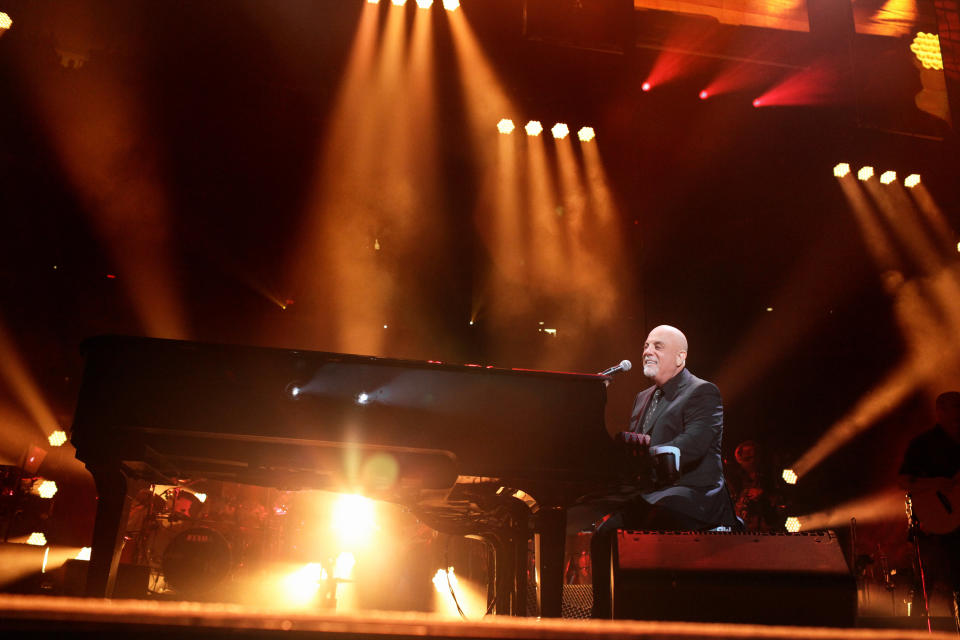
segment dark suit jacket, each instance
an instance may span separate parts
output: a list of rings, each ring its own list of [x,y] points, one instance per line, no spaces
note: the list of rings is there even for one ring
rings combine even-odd
[[[722,400],[718,389],[714,384],[697,377],[684,368],[663,386],[663,393],[652,422],[647,431],[651,437],[651,446],[670,445],[678,447],[680,451],[681,476],[672,486],[643,493],[642,498],[649,503],[669,508],[695,518],[708,526],[724,525],[732,527],[736,524],[724,482],[721,454],[721,442],[723,419]],[[637,395],[631,416],[630,429],[636,432],[641,431],[642,419],[656,387],[652,386]]]

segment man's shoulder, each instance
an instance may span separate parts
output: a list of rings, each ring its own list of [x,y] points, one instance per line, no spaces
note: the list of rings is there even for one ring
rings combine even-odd
[[[680,380],[681,388],[687,389],[691,392],[693,391],[710,392],[714,391],[719,393],[718,387],[713,383],[707,380],[698,377],[685,368],[680,374],[685,376]]]

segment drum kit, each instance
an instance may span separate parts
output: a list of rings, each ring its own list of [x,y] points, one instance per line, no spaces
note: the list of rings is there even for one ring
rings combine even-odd
[[[140,492],[131,506],[121,561],[150,566],[151,573],[150,591],[156,594],[175,593],[182,596],[203,597],[231,578],[243,573],[256,570],[270,550],[276,547],[285,524],[286,509],[278,504],[269,509],[262,503],[269,495],[231,495],[220,483],[204,482],[203,490],[189,485],[154,485]]]

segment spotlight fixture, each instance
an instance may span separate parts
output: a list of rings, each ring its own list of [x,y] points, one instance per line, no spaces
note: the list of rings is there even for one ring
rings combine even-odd
[[[515,127],[513,121],[505,118],[498,121],[497,128],[500,134],[509,135],[514,131]]]
[[[26,544],[30,545],[39,546],[45,546],[47,542],[45,535],[41,532],[32,532],[26,542]]]
[[[892,183],[896,180],[896,174],[893,170],[889,170],[880,175],[880,182],[885,185]]]
[[[54,497],[58,490],[55,482],[51,480],[44,480],[34,488],[34,493],[44,499],[49,499]]]
[[[782,477],[785,483],[792,485],[794,485],[797,483],[798,477],[795,472],[791,469],[784,469],[782,473]]]
[[[866,181],[870,179],[874,174],[874,168],[871,166],[864,166],[859,170],[857,175],[858,179],[862,181]]]
[[[595,138],[595,132],[593,128],[588,126],[585,126],[578,130],[578,137],[581,142],[589,142]]]
[[[61,430],[56,430],[48,436],[48,440],[49,444],[53,447],[59,447],[63,445],[67,440],[65,432]]]
[[[940,44],[938,35],[933,33],[918,32],[910,46],[910,49],[925,69],[943,70],[943,63]]]
[[[563,123],[556,123],[551,129],[551,133],[555,139],[563,139],[567,137],[569,133],[569,129],[567,125]]]
[[[646,92],[650,90],[652,86],[650,82],[644,82],[641,86],[642,91]]]
[[[834,176],[838,178],[842,178],[850,174],[851,169],[849,163],[841,162],[836,165],[833,170]]]
[[[365,0],[370,4],[379,4],[379,0]]]
[[[0,12],[0,33],[9,29],[12,25],[12,20],[9,15],[3,12]]]
[[[433,5],[433,0],[416,0],[416,3],[419,9],[428,9]]]
[[[792,516],[787,518],[784,525],[787,532],[794,533],[799,532],[801,528],[801,524],[798,517]]]
[[[756,108],[760,107],[762,104],[760,98],[755,98],[752,102],[752,106]]]
[[[904,186],[908,188],[912,188],[921,183],[921,178],[919,174],[909,174],[904,180]]]
[[[525,130],[528,136],[539,136],[543,129],[542,125],[539,121],[531,120],[525,126]]]
[[[391,3],[395,6],[403,6],[406,4],[406,0],[391,0]]]
[[[445,10],[450,11],[454,11],[460,7],[460,3],[459,0],[443,0],[443,6]]]
[[[699,97],[701,100],[705,100],[709,97],[709,93],[704,89],[699,92]]]

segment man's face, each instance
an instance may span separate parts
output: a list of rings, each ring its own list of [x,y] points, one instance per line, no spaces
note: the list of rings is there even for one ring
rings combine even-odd
[[[651,331],[644,346],[643,357],[643,372],[645,376],[654,380],[660,386],[675,375],[683,364],[686,353],[683,351],[681,339],[674,332],[659,327]]]

